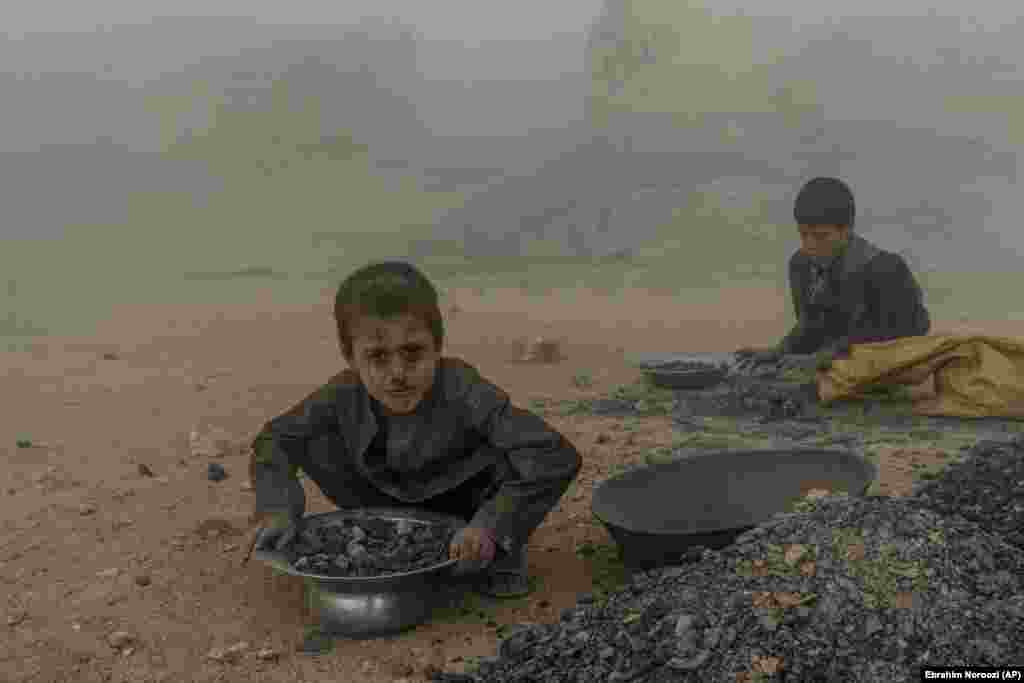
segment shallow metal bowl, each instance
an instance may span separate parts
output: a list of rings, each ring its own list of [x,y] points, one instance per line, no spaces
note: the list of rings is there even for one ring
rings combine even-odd
[[[336,577],[313,574],[293,569],[283,552],[255,551],[253,557],[269,564],[279,571],[305,579],[309,585],[312,606],[319,616],[321,629],[327,634],[351,638],[370,638],[396,634],[422,624],[429,619],[433,610],[460,588],[460,583],[453,574],[455,560],[410,572],[367,577]],[[340,510],[306,517],[303,524],[333,526],[345,520],[375,518],[395,521],[408,520],[423,524],[443,524],[458,529],[466,525],[466,521],[458,517],[418,509],[397,507],[353,510]]]
[[[604,481],[595,489],[592,499],[592,511],[618,545],[625,564],[632,568],[648,568],[678,563],[698,547],[717,549],[731,544],[739,534],[779,513],[812,489],[843,491],[852,496],[864,496],[877,475],[877,466],[855,453],[841,450],[787,449],[707,452],[673,461],[638,468]]]

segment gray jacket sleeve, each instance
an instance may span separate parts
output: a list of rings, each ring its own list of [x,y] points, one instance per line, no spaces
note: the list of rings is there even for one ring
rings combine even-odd
[[[471,525],[491,529],[502,546],[509,550],[512,545],[525,542],[527,535],[541,523],[547,514],[556,504],[581,468],[582,459],[576,448],[563,436],[540,417],[513,405],[502,390],[477,375],[467,393],[472,423],[491,445],[503,453],[507,461],[509,474],[492,499],[485,501],[471,521]]]
[[[790,259],[788,267],[788,277],[795,322],[792,328],[776,347],[779,352],[786,354],[794,353],[803,346],[803,341],[807,331],[805,326],[804,315],[804,294],[800,271],[795,253]]]
[[[331,384],[326,384],[285,413],[267,422],[253,443],[250,465],[250,477],[254,487],[256,516],[287,515],[298,519],[305,513],[306,499],[304,490],[298,479],[298,471],[305,459],[308,443],[326,430],[336,418]]]

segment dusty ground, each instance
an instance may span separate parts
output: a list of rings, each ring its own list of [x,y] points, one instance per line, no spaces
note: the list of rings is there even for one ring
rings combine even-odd
[[[488,609],[485,616],[432,623],[396,638],[367,642],[341,642],[331,655],[313,660],[293,653],[305,625],[314,623],[303,607],[301,583],[256,563],[240,567],[247,545],[252,494],[245,487],[245,457],[237,447],[220,456],[194,455],[189,435],[224,433],[237,445],[249,441],[265,420],[291,405],[340,368],[327,302],[307,309],[274,309],[264,305],[222,311],[202,307],[120,310],[89,339],[46,341],[29,352],[4,354],[0,399],[5,407],[0,433],[6,465],[0,473],[0,578],[3,597],[0,680],[46,683],[60,681],[288,681],[422,681],[425,669],[495,652],[497,624],[553,619],[591,586],[590,565],[575,551],[580,544],[606,540],[589,515],[589,489],[619,463],[640,461],[647,450],[673,440],[668,418],[644,418],[625,430],[621,420],[588,416],[550,417],[586,455],[583,474],[532,541],[530,563],[539,585],[533,597]],[[516,294],[455,297],[461,310],[449,317],[449,353],[468,358],[524,405],[537,398],[568,398],[606,392],[638,377],[623,356],[635,352],[724,350],[772,341],[785,327],[783,304],[776,293],[736,291],[704,306],[683,306],[668,299],[636,294],[618,300],[525,299]],[[942,451],[880,449],[881,491],[895,496],[907,492],[917,470],[947,457]],[[568,359],[554,367],[518,364],[519,340],[539,334],[562,338]],[[958,324],[946,328],[1020,335],[1023,324]],[[235,661],[213,661],[210,652],[239,643],[249,644]],[[207,481],[206,468],[211,461],[221,462],[231,476],[218,484]],[[331,509],[310,486],[311,511]],[[592,386],[581,390],[572,378],[587,374]],[[33,448],[18,448],[17,440],[32,440]]]

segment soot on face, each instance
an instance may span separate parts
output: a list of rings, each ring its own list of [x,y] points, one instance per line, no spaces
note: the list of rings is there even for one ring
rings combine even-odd
[[[410,520],[394,520],[382,518],[343,519],[339,524],[319,525],[304,529],[292,548],[288,561],[294,569],[305,573],[335,577],[370,577],[415,571],[441,564],[448,560],[448,548],[455,531],[450,525],[426,523]]]

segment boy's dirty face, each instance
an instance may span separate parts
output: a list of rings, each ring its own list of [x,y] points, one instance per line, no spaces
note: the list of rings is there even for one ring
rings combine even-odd
[[[837,254],[840,249],[845,245],[849,237],[849,227],[834,225],[799,225],[802,251],[808,256],[815,259],[828,259]]]
[[[393,414],[412,413],[431,389],[440,357],[440,352],[426,323],[419,317],[407,313],[395,317],[383,318],[364,316],[357,321],[352,330],[352,357],[346,359],[351,367],[358,373],[369,394]]]

